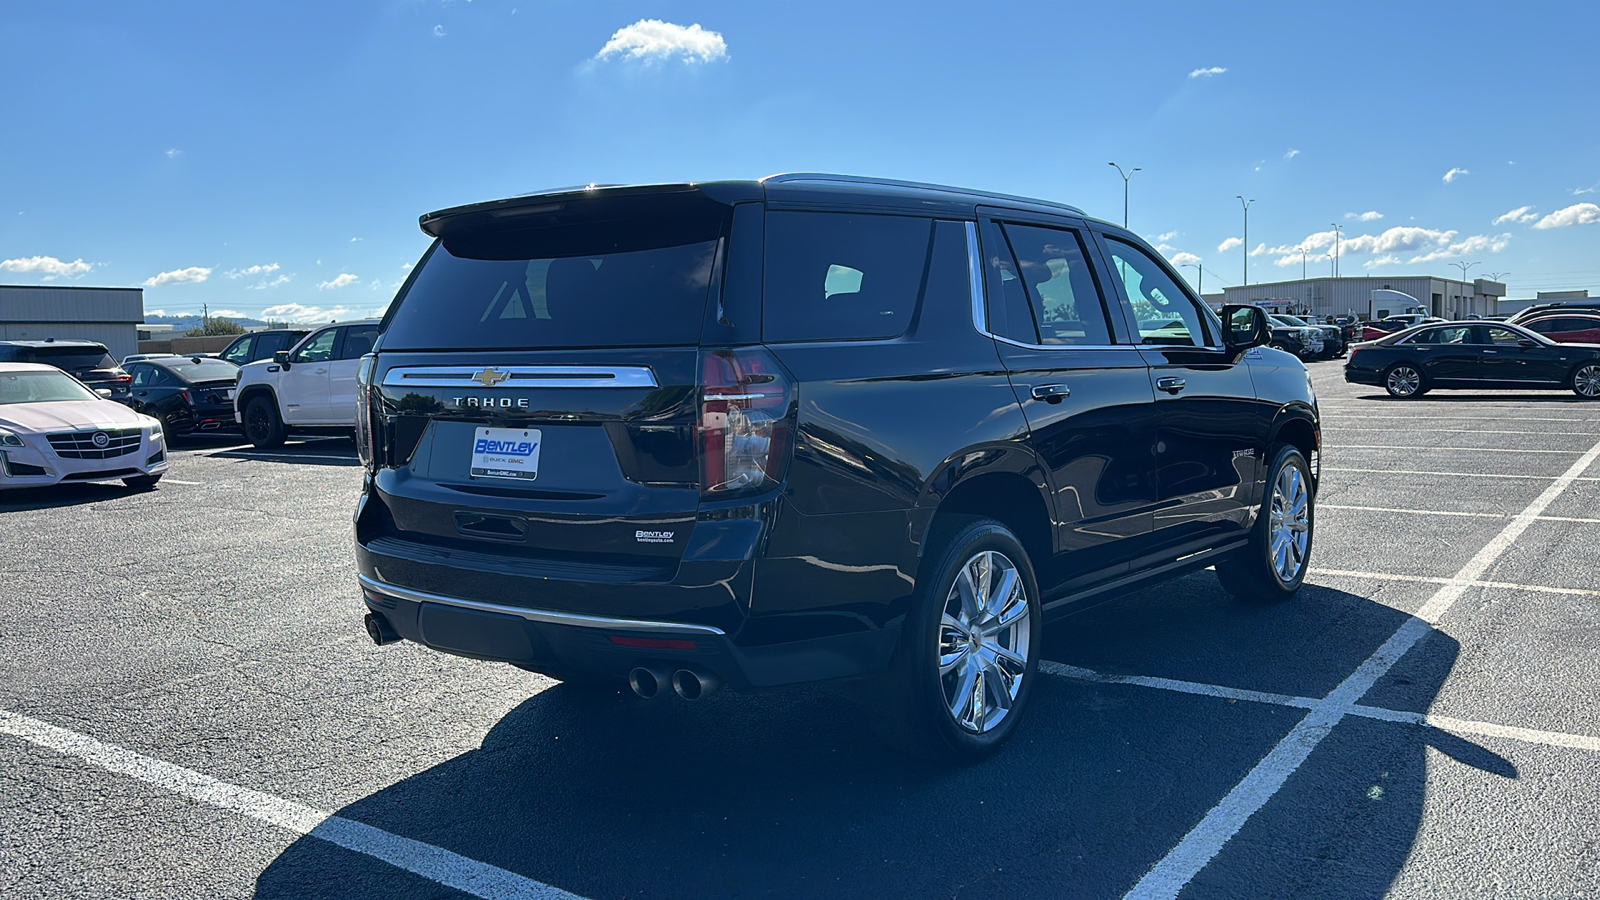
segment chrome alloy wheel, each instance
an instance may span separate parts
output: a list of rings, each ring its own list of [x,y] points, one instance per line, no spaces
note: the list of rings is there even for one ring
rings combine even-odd
[[[1583,397],[1591,399],[1600,398],[1600,365],[1590,364],[1580,367],[1574,375],[1573,383],[1574,391]]]
[[[1269,523],[1271,539],[1270,549],[1274,570],[1279,581],[1286,585],[1293,583],[1305,565],[1310,537],[1310,497],[1306,476],[1297,466],[1285,465],[1274,482]]]
[[[946,708],[955,722],[968,731],[981,734],[996,728],[1010,712],[1022,686],[1030,654],[1031,626],[1026,585],[1014,563],[1001,552],[986,550],[974,554],[962,567],[946,599],[938,634],[939,674]]]
[[[1417,392],[1421,384],[1421,375],[1417,370],[1409,366],[1396,366],[1387,376],[1386,387],[1391,394],[1397,396],[1411,396]]]

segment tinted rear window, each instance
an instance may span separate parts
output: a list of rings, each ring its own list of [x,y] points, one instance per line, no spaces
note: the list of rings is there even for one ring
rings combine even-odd
[[[93,369],[107,369],[116,367],[117,363],[104,348],[64,347],[26,347],[18,349],[16,361],[49,364],[68,371],[83,371]]]
[[[898,216],[800,212],[774,212],[767,215],[763,297],[763,338],[773,342],[893,338],[905,332],[915,309],[928,259],[933,223],[930,219]]]
[[[510,231],[489,230],[447,237],[434,248],[391,317],[383,344],[389,350],[516,349],[686,345],[698,344],[723,224],[721,220],[639,218]]]
[[[219,380],[238,378],[238,367],[232,363],[224,360],[201,358],[198,363],[189,358],[184,358],[180,361],[164,361],[161,365],[185,380],[194,383]]]

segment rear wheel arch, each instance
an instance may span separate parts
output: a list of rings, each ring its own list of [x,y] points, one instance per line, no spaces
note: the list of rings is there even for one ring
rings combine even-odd
[[[279,411],[281,419],[281,410],[275,392],[270,386],[258,384],[246,387],[239,394],[235,402],[236,408],[242,412],[255,397],[265,395]]]
[[[994,471],[990,470],[961,479],[940,498],[931,520],[921,536],[920,544],[926,562],[926,549],[932,545],[938,532],[973,518],[989,518],[1006,525],[1017,537],[1032,560],[1036,571],[1052,558],[1054,546],[1050,513],[1045,498],[1046,488],[1018,471]]]

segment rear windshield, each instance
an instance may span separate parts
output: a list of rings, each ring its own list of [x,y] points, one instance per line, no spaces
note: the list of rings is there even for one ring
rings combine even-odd
[[[239,367],[225,360],[202,358],[197,362],[192,359],[185,358],[180,361],[161,361],[162,366],[187,381],[197,383],[218,380],[238,379]]]
[[[61,372],[36,371],[0,373],[0,405],[8,404],[44,402],[98,400],[97,396],[74,379]]]
[[[92,347],[67,347],[25,347],[20,349],[16,356],[17,361],[47,364],[69,371],[81,371],[93,369],[107,369],[116,367],[117,363],[104,348]]]
[[[698,344],[719,242],[721,222],[614,220],[513,231],[492,231],[448,236],[434,248],[391,317],[383,339],[385,350],[520,349],[684,345]]]

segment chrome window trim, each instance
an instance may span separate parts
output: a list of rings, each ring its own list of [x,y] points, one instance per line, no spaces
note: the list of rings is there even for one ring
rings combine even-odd
[[[516,607],[451,597],[395,586],[358,574],[358,579],[362,586],[376,593],[414,602],[435,603],[479,611],[512,615],[534,622],[578,627],[688,635],[725,636],[726,632],[713,626],[615,618]]]
[[[981,251],[979,247],[976,221],[965,221],[968,255],[969,277],[969,285],[971,293],[973,327],[981,334],[993,337],[987,330],[985,299],[983,289]]]
[[[539,365],[535,366],[421,366],[392,368],[386,372],[382,384],[387,387],[418,387],[488,389],[495,388],[654,388],[660,385],[648,366],[579,366]],[[490,369],[509,376],[504,380],[492,385],[486,385],[472,380],[473,376]]]

